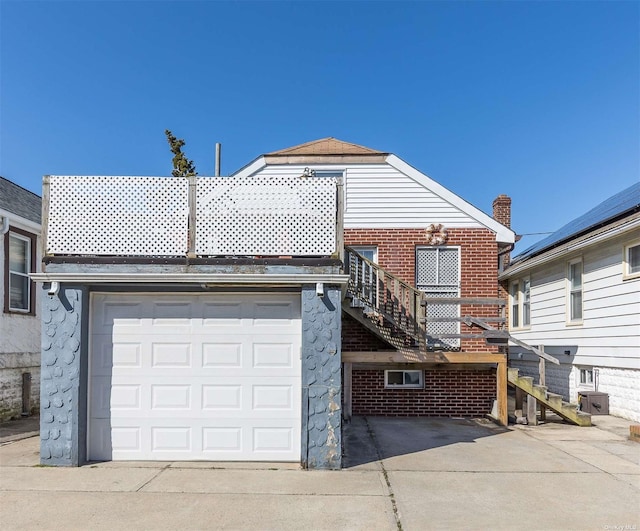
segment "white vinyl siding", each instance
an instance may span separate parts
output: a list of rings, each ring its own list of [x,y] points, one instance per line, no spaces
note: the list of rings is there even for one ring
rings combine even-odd
[[[567,315],[567,260],[561,259],[530,271],[531,291],[531,326],[527,329],[513,330],[514,337],[533,345],[543,345],[561,353],[567,348],[576,354],[573,363],[586,366],[640,369],[640,300],[637,281],[623,281],[623,253],[624,243],[619,239],[599,244],[584,251],[582,255],[582,297],[583,301],[582,326],[566,326]]]
[[[344,169],[344,165],[308,165],[320,175],[325,171],[344,171],[345,208],[344,223],[345,228],[424,228],[433,223],[442,224],[447,228],[484,228],[481,223],[429,190],[415,180],[389,165],[382,164],[353,164]],[[257,172],[261,175],[302,175],[305,165],[269,165]]]

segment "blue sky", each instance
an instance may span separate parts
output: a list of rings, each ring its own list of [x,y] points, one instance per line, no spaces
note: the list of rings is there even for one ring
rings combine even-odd
[[[40,192],[42,175],[170,175],[171,157],[163,132],[166,127],[187,142],[185,150],[202,176],[214,173],[214,142],[222,142],[222,174],[229,174],[263,153],[328,136],[392,152],[489,214],[493,198],[502,192],[513,197],[513,229],[522,234],[552,231],[640,179],[640,2],[342,2],[86,1],[80,2],[0,0],[0,174],[35,192]],[[523,237],[522,249],[543,235]]]

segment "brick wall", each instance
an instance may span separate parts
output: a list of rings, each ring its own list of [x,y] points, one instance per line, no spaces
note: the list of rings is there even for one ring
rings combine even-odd
[[[361,325],[351,317],[343,312],[342,317],[342,351],[350,352],[359,351],[368,351],[393,350],[393,348]]]
[[[448,229],[448,241],[446,245],[461,247],[461,297],[498,297],[504,293],[499,287],[497,277],[497,255],[498,249],[494,233],[487,229]],[[415,261],[416,247],[427,245],[425,229],[345,229],[345,242],[346,246],[359,245],[375,245],[378,249],[378,262],[383,268],[411,285],[415,285]],[[499,317],[499,309],[494,306],[480,306],[475,308],[471,307],[461,307],[462,315],[487,316]],[[496,351],[495,347],[487,346],[483,339],[464,339],[461,345],[463,351]],[[353,330],[347,326],[342,339],[350,346],[343,350],[372,350],[370,341],[364,341],[360,347],[348,334],[353,334]],[[469,329],[466,325],[461,325],[461,333],[479,332],[478,328]]]
[[[352,411],[354,415],[461,417],[478,417],[490,413],[496,394],[496,374],[494,369],[425,369],[424,389],[384,389],[384,370],[370,369],[354,369],[352,373]]]

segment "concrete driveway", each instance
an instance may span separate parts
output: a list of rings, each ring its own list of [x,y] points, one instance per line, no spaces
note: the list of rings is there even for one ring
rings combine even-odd
[[[450,419],[408,419],[357,417],[345,429],[345,469],[341,471],[303,471],[294,465],[243,463],[99,463],[77,468],[38,467],[38,439],[34,437],[0,445],[0,526],[4,529],[332,529],[394,530],[451,529],[563,529],[640,530],[640,444],[627,440],[629,423],[613,417],[595,417],[596,427],[580,428],[552,422],[536,427],[500,428],[488,422]]]

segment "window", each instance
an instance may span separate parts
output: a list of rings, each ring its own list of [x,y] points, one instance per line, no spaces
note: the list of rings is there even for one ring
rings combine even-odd
[[[423,370],[385,370],[385,388],[424,388]]]
[[[625,247],[624,260],[624,278],[640,278],[640,242],[636,242]]]
[[[512,328],[518,328],[520,325],[520,281],[516,281],[511,283],[510,295],[511,299],[511,324]]]
[[[582,321],[583,315],[583,268],[582,259],[572,261],[568,265],[568,295],[569,303],[568,314],[569,322],[573,323]]]
[[[577,388],[585,390],[594,390],[595,386],[596,370],[592,367],[578,367],[577,380]]]
[[[35,258],[35,236],[18,229],[13,228],[5,235],[5,297],[4,306],[6,312],[33,313],[35,293],[32,289],[32,283],[29,277],[29,273],[34,272]]]
[[[351,248],[359,254],[367,259],[372,262],[377,263],[377,246],[351,246]]]
[[[580,371],[580,384],[593,384],[593,369],[581,368]]]
[[[363,300],[355,299],[351,302],[353,307],[362,307],[369,306],[373,308],[377,308],[377,276],[372,265],[362,261],[361,266],[354,276],[355,283],[361,285]],[[350,246],[353,250],[371,262],[377,263],[378,254],[376,246]]]
[[[530,326],[531,303],[530,298],[530,280],[527,278],[513,281],[510,286],[510,296],[511,310],[510,314],[511,322],[511,328],[518,328]]]
[[[525,278],[522,282],[522,306],[523,326],[529,326],[530,324],[530,280]]]

